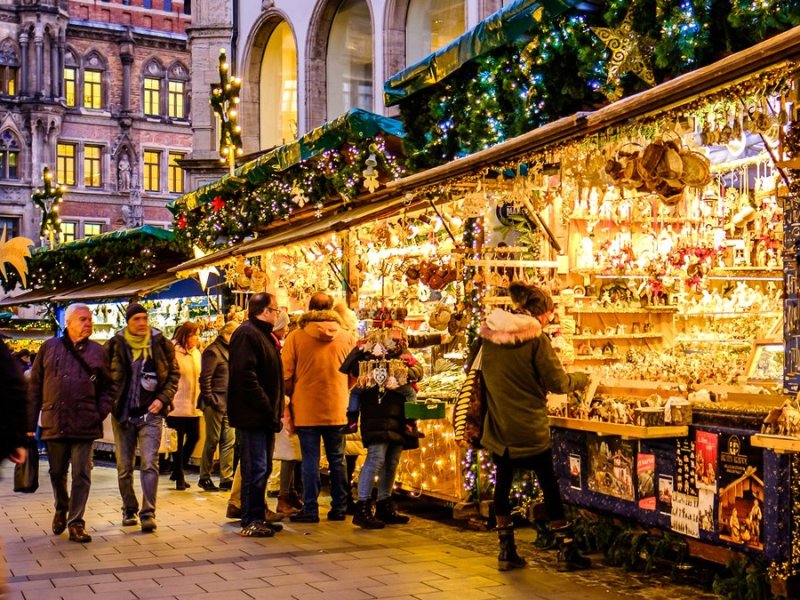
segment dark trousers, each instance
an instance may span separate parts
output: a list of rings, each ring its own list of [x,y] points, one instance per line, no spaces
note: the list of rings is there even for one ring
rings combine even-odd
[[[266,507],[265,496],[267,481],[272,471],[272,461],[274,442],[274,435],[272,431],[240,429],[236,432],[240,445],[240,469],[242,481],[241,486],[242,517],[241,522],[242,527],[247,527],[251,522],[264,520]]]
[[[184,479],[184,467],[188,465],[191,456],[199,439],[199,431],[200,417],[177,417],[167,416],[167,425],[177,431],[177,451],[172,455],[173,467],[173,473],[175,481],[180,481]]]
[[[320,470],[319,465],[321,453],[321,443],[323,443],[328,461],[331,493],[331,509],[335,511],[346,511],[347,486],[344,462],[344,437],[341,426],[316,426],[314,427],[297,427],[296,431],[300,440],[302,459],[302,476],[304,512],[313,515],[319,515],[318,497],[320,492]]]
[[[504,456],[493,453],[492,458],[496,468],[496,479],[494,491],[494,507],[496,516],[507,517],[511,516],[510,493],[515,470],[530,470],[535,472],[542,492],[549,519],[553,521],[563,520],[565,516],[564,508],[553,466],[552,451],[549,449],[544,452],[532,456],[516,459],[509,458],[507,450]]]
[[[93,465],[93,440],[49,440],[46,442],[49,464],[49,473],[55,500],[55,510],[68,514],[67,525],[84,524],[84,515],[91,485],[91,472]],[[67,477],[70,464],[72,468],[71,494],[67,490]]]

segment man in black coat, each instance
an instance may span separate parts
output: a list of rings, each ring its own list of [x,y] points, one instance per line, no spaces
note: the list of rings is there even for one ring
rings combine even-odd
[[[52,532],[58,536],[69,526],[69,540],[86,544],[92,540],[85,528],[84,514],[91,486],[93,440],[102,437],[104,420],[111,410],[110,380],[104,366],[104,350],[98,343],[88,340],[92,333],[92,313],[87,305],[74,303],[66,309],[66,330],[63,337],[54,337],[44,343],[32,366],[28,396],[28,423],[34,423],[41,410],[41,439],[46,442],[50,468],[49,472],[55,499],[55,513],[52,523]],[[70,464],[72,468],[71,494],[67,489],[67,477]]]
[[[4,342],[0,339],[0,388],[3,392],[0,396],[0,461],[7,458],[17,465],[25,462],[27,455],[26,433],[28,429],[26,414],[26,388],[24,378],[18,363]]]
[[[272,471],[272,457],[275,434],[280,431],[284,396],[282,363],[272,330],[280,311],[273,296],[265,292],[253,295],[248,304],[248,318],[232,335],[229,347],[228,415],[231,426],[235,427],[239,438],[242,484],[242,515],[240,536],[270,537],[283,528],[280,524],[265,522],[266,505],[264,499],[267,481]]]

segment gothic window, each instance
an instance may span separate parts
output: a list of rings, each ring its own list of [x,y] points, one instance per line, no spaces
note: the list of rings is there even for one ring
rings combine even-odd
[[[17,89],[19,69],[20,64],[17,52],[16,47],[12,41],[7,39],[0,44],[0,95],[13,96],[17,96]]]
[[[85,187],[98,188],[102,186],[102,147],[95,145],[86,145],[84,148],[84,171],[83,175]]]
[[[371,18],[369,8],[365,0],[344,0],[338,9],[333,21],[328,41],[327,60],[327,115],[329,120],[341,115],[355,107],[372,111],[373,95],[373,67],[372,52],[373,42]]]
[[[84,108],[95,109],[102,109],[104,106],[104,78],[106,67],[104,61],[95,51],[86,56],[83,62],[82,77],[82,100]]]
[[[6,130],[0,136],[0,179],[11,180],[19,179],[19,144],[17,138],[10,131]]]
[[[466,12],[464,0],[411,0],[408,9],[405,32],[406,38],[406,66],[411,65],[446,45],[464,32],[466,25]]]
[[[274,28],[266,45],[261,65],[260,90],[259,96],[261,132],[260,140],[261,148],[266,148],[287,143],[296,138],[298,129],[297,68],[297,53],[293,34],[288,24],[284,21]]]
[[[161,153],[153,150],[145,150],[144,155],[143,178],[144,190],[150,192],[159,192],[161,188],[160,183]]]
[[[165,76],[164,70],[157,60],[152,60],[145,65],[143,79],[143,113],[148,116],[160,116],[165,113],[162,108],[162,94]]]
[[[172,119],[183,120],[187,119],[187,82],[189,74],[187,68],[180,63],[176,63],[168,69],[167,88],[167,116]]]

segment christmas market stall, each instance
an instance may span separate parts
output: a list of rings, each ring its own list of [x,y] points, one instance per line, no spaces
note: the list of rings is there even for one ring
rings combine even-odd
[[[463,291],[472,334],[479,317],[497,305],[508,305],[507,288],[515,280],[543,285],[556,299],[560,323],[551,327],[552,340],[569,369],[588,371],[599,386],[582,396],[549,398],[556,465],[566,501],[596,515],[580,529],[585,542],[616,541],[614,560],[633,565],[657,551],[678,562],[689,553],[725,563],[732,549],[753,565],[765,560],[776,592],[796,571],[800,553],[798,470],[797,337],[796,176],[800,168],[797,82],[800,35],[790,8],[737,5],[713,16],[695,5],[663,3],[657,16],[645,2],[608,2],[605,11],[580,10],[577,3],[520,2],[503,11],[535,10],[526,33],[490,45],[440,74],[435,56],[386,82],[387,104],[398,103],[406,124],[406,139],[422,150],[410,156],[415,173],[387,185],[388,190],[417,197],[448,197],[463,202]],[[470,496],[487,498],[491,469],[482,453],[470,450],[464,457]],[[521,511],[537,494],[528,477],[518,487]],[[720,59],[713,48],[741,50]],[[462,41],[441,52],[444,58]]]

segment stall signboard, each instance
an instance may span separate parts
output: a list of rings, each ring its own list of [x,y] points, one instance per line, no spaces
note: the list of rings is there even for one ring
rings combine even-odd
[[[720,539],[758,549],[763,549],[762,528],[764,497],[763,464],[763,455],[761,450],[751,446],[748,437],[734,434],[720,435],[719,470],[719,518]]]
[[[635,501],[634,478],[635,455],[633,442],[615,437],[605,437],[589,434],[587,439],[589,466],[588,488],[593,491],[631,501]]]

